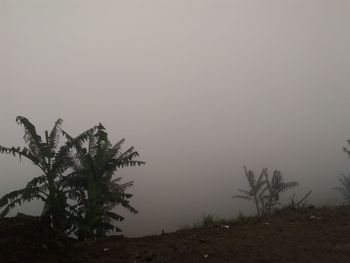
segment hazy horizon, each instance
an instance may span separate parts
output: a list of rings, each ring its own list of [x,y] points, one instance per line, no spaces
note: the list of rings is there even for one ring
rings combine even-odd
[[[142,235],[174,230],[180,225],[190,224],[204,214],[216,214],[221,217],[233,216],[240,210],[248,214],[254,212],[253,204],[232,198],[238,188],[247,188],[243,169],[244,165],[258,173],[264,168],[281,170],[286,180],[297,180],[301,186],[295,190],[299,197],[311,190],[310,203],[341,203],[341,196],[332,188],[338,185],[337,175],[350,172],[350,160],[342,150],[350,136],[350,123],[348,115],[350,111],[350,2],[338,0],[234,1],[217,0],[135,1],[89,1],[0,0],[0,109],[1,113],[0,146],[23,146],[23,129],[14,122],[17,115],[24,115],[33,122],[40,134],[51,128],[57,118],[64,119],[63,128],[75,136],[100,121],[105,126],[112,142],[126,137],[125,147],[134,146],[147,165],[136,168],[127,168],[115,176],[123,176],[125,182],[133,179],[135,185],[128,191],[134,194],[131,203],[140,212],[135,216],[121,209],[126,218],[120,225],[126,235]],[[20,188],[40,171],[27,161],[20,161],[12,156],[0,155],[0,195]],[[40,205],[36,204],[22,206],[15,210],[35,214],[40,213]]]

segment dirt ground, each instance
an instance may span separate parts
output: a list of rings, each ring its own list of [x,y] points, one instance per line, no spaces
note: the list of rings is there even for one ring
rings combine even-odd
[[[245,263],[254,262],[258,263],[271,262],[350,262],[350,207],[345,207],[333,208],[311,209],[299,212],[287,211],[272,217],[264,217],[259,220],[253,219],[247,219],[229,226],[225,226],[187,230],[182,230],[157,236],[148,236],[139,238],[111,237],[95,241],[77,242],[66,238],[45,225],[38,219],[9,218],[0,220],[0,262],[134,262],[156,262],[160,263],[175,262],[241,262]]]

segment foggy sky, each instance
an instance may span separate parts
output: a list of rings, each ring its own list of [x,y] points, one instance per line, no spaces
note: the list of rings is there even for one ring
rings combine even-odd
[[[246,188],[243,165],[257,172],[264,168],[281,170],[286,180],[298,180],[301,186],[296,190],[299,196],[312,189],[311,203],[341,203],[341,197],[332,188],[338,184],[336,176],[350,172],[350,161],[342,150],[350,136],[350,1],[322,0],[254,0],[204,0],[92,1],[0,0],[0,146],[23,145],[23,129],[15,123],[15,116],[22,115],[28,117],[41,133],[51,128],[57,118],[64,118],[64,129],[74,136],[101,121],[107,129],[112,143],[126,137],[125,147],[134,145],[147,165],[139,168],[128,168],[118,174],[126,181],[134,180],[132,203],[141,213],[129,216],[125,210],[120,211],[127,219],[120,225],[126,235],[141,235],[173,230],[182,224],[189,224],[205,213],[215,213],[222,217],[232,216],[240,210],[247,214],[254,212],[252,203],[231,199],[237,188]],[[3,155],[0,159],[0,195],[22,187],[40,171],[27,162]],[[40,204],[25,205],[17,210],[35,214],[40,212]]]

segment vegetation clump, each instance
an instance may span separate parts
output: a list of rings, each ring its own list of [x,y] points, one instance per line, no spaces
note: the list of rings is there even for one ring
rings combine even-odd
[[[191,225],[184,225],[180,226],[180,229],[185,230],[191,229],[202,228],[215,227],[223,225],[228,223],[229,220],[217,217],[215,214],[203,214],[202,217]]]
[[[43,139],[37,132],[35,127],[26,117],[18,116],[15,121],[24,127],[24,141],[27,147],[8,147],[0,146],[0,153],[18,156],[20,160],[24,157],[29,160],[40,169],[41,173],[28,182],[24,188],[9,193],[0,198],[0,218],[4,217],[16,206],[36,199],[45,203],[40,217],[56,229],[67,234],[75,234],[79,240],[94,239],[105,236],[110,231],[121,231],[114,223],[125,219],[112,210],[117,206],[122,206],[132,213],[138,212],[130,203],[131,194],[126,190],[133,185],[132,181],[121,183],[122,177],[114,178],[115,174],[120,168],[145,165],[145,162],[138,160],[139,154],[132,146],[125,151],[121,150],[125,138],[114,144],[109,140],[106,130],[102,124],[98,124],[74,137],[62,129],[62,118],[56,121],[51,131],[45,131]],[[255,205],[258,217],[271,214],[281,208],[280,197],[281,193],[300,185],[295,181],[285,182],[280,171],[274,170],[271,176],[265,167],[257,178],[254,172],[244,167],[244,171],[249,185],[249,189],[238,189],[238,193],[232,197],[253,201]],[[188,228],[211,227],[233,224],[245,219],[244,215],[231,219],[222,219],[212,214],[202,215],[202,218],[191,226],[185,225],[180,228]],[[345,201],[350,205],[350,175],[343,175],[338,177],[341,187],[335,187],[343,196]],[[306,207],[306,201],[311,192],[310,190],[300,201],[294,201],[295,193],[292,199],[290,205],[283,208],[294,210]],[[345,147],[342,149],[350,156],[350,150]]]
[[[120,150],[124,139],[113,145],[109,141],[104,127],[100,124],[87,130],[76,137],[72,137],[66,132],[62,130],[62,120],[58,119],[50,133],[46,130],[44,140],[38,134],[34,125],[26,117],[18,116],[16,120],[18,124],[23,125],[25,132],[23,138],[28,147],[6,147],[0,146],[0,153],[11,154],[20,158],[25,157],[41,170],[42,174],[33,178],[24,188],[8,193],[0,199],[1,217],[6,216],[16,205],[20,205],[24,202],[36,199],[43,201],[44,205],[41,216],[47,220],[53,227],[68,234],[74,233],[81,239],[92,239],[103,236],[110,230],[120,230],[114,226],[113,221],[122,221],[123,217],[111,211],[117,205],[121,205],[133,213],[138,212],[128,202],[132,195],[125,192],[128,187],[132,186],[132,182],[120,183],[121,178],[113,178],[114,173],[120,168],[131,166],[139,166],[145,163],[136,159],[139,155],[132,146],[124,152]]]
[[[338,177],[338,179],[341,185],[341,187],[335,187],[334,189],[340,192],[342,195],[345,202],[350,205],[350,174],[347,175],[343,174],[342,175]],[[350,157],[350,151],[347,147],[343,147],[343,151]],[[347,140],[348,144],[350,145],[350,140]]]
[[[291,188],[298,186],[298,183],[294,181],[286,182],[285,183],[280,171],[276,170],[273,173],[272,177],[270,177],[266,168],[262,170],[258,178],[256,179],[254,172],[244,167],[245,174],[249,184],[249,190],[237,189],[241,193],[232,197],[237,198],[254,201],[256,208],[258,216],[265,214],[271,214],[277,206],[281,206],[280,201],[280,193],[284,192]]]
[[[214,214],[207,214],[202,215],[202,217],[191,225],[185,224],[187,225],[181,225],[180,228],[182,230],[187,230],[200,228],[223,227],[229,227],[230,225],[234,225],[245,222],[251,221],[255,222],[257,218],[255,217],[257,216],[250,216],[248,217],[244,215],[239,210],[239,214],[235,217],[227,218],[221,218]]]

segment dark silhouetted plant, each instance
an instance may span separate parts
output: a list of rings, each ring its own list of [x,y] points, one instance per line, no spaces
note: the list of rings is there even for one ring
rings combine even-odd
[[[50,221],[56,228],[63,229],[65,224],[67,201],[61,182],[62,175],[70,166],[71,162],[70,153],[70,144],[65,144],[59,148],[58,145],[61,133],[61,128],[62,120],[58,119],[50,133],[46,130],[44,141],[37,133],[35,127],[26,117],[18,116],[16,119],[17,123],[23,125],[25,132],[23,138],[28,147],[6,147],[0,146],[0,152],[6,154],[18,155],[20,159],[24,157],[28,159],[42,171],[42,175],[35,177],[27,184],[25,188],[7,194],[0,199],[0,207],[4,208],[1,213],[2,218],[16,205],[21,205],[23,202],[38,199],[44,201],[44,207],[42,215],[50,219]]]
[[[280,171],[275,170],[271,178],[269,177],[267,169],[263,169],[257,180],[255,177],[254,171],[249,170],[249,172],[245,166],[244,168],[245,174],[249,184],[249,189],[247,190],[237,189],[241,194],[232,196],[233,198],[237,198],[254,201],[257,210],[258,216],[265,214],[271,213],[274,207],[279,204],[280,194],[281,193],[291,188],[298,186],[298,183],[294,181],[290,182],[284,182],[283,178]]]
[[[178,226],[182,230],[187,230],[199,228],[218,227],[230,228],[230,225],[235,225],[243,223],[254,222],[258,221],[256,216],[252,216],[248,217],[244,216],[240,210],[238,214],[236,217],[226,218],[228,219],[218,217],[214,214],[202,215],[202,217],[191,225],[187,224]]]
[[[263,193],[263,187],[266,182],[264,181],[266,170],[267,169],[263,169],[257,180],[255,177],[255,175],[253,171],[249,170],[244,166],[244,168],[245,174],[249,184],[249,189],[247,190],[239,189],[237,190],[241,193],[233,196],[233,198],[237,198],[254,201],[257,211],[258,215],[260,216],[262,212],[261,210],[263,205],[261,201],[261,197]]]
[[[341,183],[342,187],[335,187],[335,189],[339,191],[343,196],[345,202],[346,201],[349,205],[350,203],[350,174],[348,175],[342,174],[342,175],[338,177],[339,182]],[[350,159],[350,151],[347,147],[343,147],[343,150],[348,156]],[[350,140],[347,140],[347,142],[350,146]]]
[[[276,170],[274,171],[272,176],[270,180],[267,170],[264,174],[265,176],[265,187],[263,191],[263,193],[261,197],[263,205],[264,213],[271,213],[273,209],[276,205],[281,205],[279,201],[280,199],[280,193],[284,192],[299,185],[298,182],[294,181],[288,182],[284,182],[284,180],[282,176],[280,171]]]
[[[83,232],[86,228],[90,230],[92,226],[85,223],[98,222],[96,234],[105,233],[105,229],[111,229],[110,220],[121,220],[122,217],[110,211],[116,204],[120,204],[131,211],[136,212],[129,204],[127,199],[132,196],[125,193],[125,189],[133,184],[131,182],[120,184],[120,178],[112,179],[113,172],[120,167],[138,165],[143,163],[133,160],[138,154],[131,148],[123,153],[119,152],[122,141],[112,147],[109,142],[101,124],[85,131],[74,139],[61,129],[62,120],[58,119],[50,133],[46,130],[44,141],[37,133],[35,127],[27,118],[18,115],[16,119],[17,123],[23,125],[25,130],[24,140],[28,147],[6,147],[0,146],[0,153],[11,154],[20,158],[25,157],[41,170],[42,175],[35,177],[22,189],[8,193],[0,199],[1,217],[6,216],[10,210],[24,202],[38,199],[44,202],[42,214],[55,228],[68,233],[75,232]],[[89,143],[89,150],[78,148],[88,141]],[[65,143],[59,141],[63,133],[66,139]],[[71,170],[75,171],[67,177],[67,173]],[[77,222],[76,218],[83,218],[82,222]]]
[[[200,221],[200,225],[203,227],[210,227],[215,226],[215,224],[216,218],[214,214],[207,214],[209,215],[204,215],[202,216],[202,220]]]
[[[60,137],[62,133],[62,120],[58,119],[50,133],[46,130],[44,140],[37,134],[35,126],[25,117],[19,116],[16,119],[17,123],[23,125],[25,132],[23,138],[28,147],[11,147],[11,148],[0,146],[0,152],[6,154],[18,155],[21,161],[22,156],[28,159],[42,171],[42,175],[35,177],[22,189],[11,192],[7,194],[0,199],[0,205],[3,209],[1,213],[1,217],[6,216],[10,210],[17,205],[21,205],[23,202],[38,199],[44,202],[44,207],[42,212],[42,216],[47,218],[53,226],[61,230],[68,228],[70,223],[67,220],[70,207],[67,201],[66,191],[68,186],[62,180],[67,169],[71,167],[74,162],[71,151],[74,144],[87,140],[86,133],[76,137],[73,141],[67,142],[59,146],[60,141]],[[97,126],[89,130],[96,130]]]
[[[69,192],[71,198],[78,200],[74,212],[73,221],[76,229],[75,233],[79,239],[92,239],[105,236],[108,231],[112,230],[121,231],[113,223],[113,221],[122,221],[124,217],[111,211],[115,206],[120,205],[133,213],[138,213],[129,203],[129,199],[133,196],[125,192],[128,187],[132,186],[133,182],[120,183],[121,177],[113,179],[114,173],[120,168],[131,166],[139,166],[144,164],[144,162],[135,160],[139,155],[137,151],[132,147],[125,151],[121,151],[121,147],[125,140],[124,138],[113,146],[108,139],[107,134],[101,125],[96,131],[91,131],[88,137],[87,146],[81,143],[76,140],[77,159],[73,167],[73,172],[64,179],[71,188]],[[75,140],[67,135],[70,140]]]

